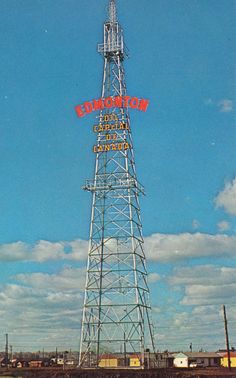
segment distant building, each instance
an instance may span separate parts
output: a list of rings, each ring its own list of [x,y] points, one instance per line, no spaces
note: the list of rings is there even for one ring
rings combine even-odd
[[[151,353],[150,356],[150,367],[152,368],[156,366],[160,368],[168,368],[173,367],[173,364],[174,358],[173,354],[167,351],[163,352],[159,352],[155,355]]]
[[[179,353],[173,354],[174,358],[173,364],[174,366],[179,368],[198,367],[219,367],[221,364],[221,358],[218,353],[212,352],[182,352],[184,353]]]
[[[50,364],[53,365],[62,365],[60,366],[64,365],[64,358],[62,357],[54,357],[50,359]]]
[[[221,356],[221,365],[224,367],[228,367],[228,354],[226,353],[222,353]],[[230,359],[231,367],[236,367],[236,352],[234,352],[230,351]]]
[[[15,368],[20,368],[29,367],[29,362],[24,360],[18,360],[16,359],[12,361],[12,367]]]
[[[5,357],[1,357],[0,360],[0,367],[8,367],[6,366],[10,365],[10,360]]]
[[[118,367],[118,356],[117,356],[110,354],[106,354],[102,355],[100,360],[98,366],[102,368],[114,368]]]
[[[189,364],[188,360],[188,356],[184,353],[177,353],[175,354],[174,352],[173,356],[174,358],[173,362],[173,366],[179,368],[187,368]]]
[[[44,366],[43,361],[41,360],[33,360],[29,362],[29,367],[32,368],[40,368]]]
[[[72,367],[76,365],[78,363],[77,360],[76,360],[72,358],[68,359],[67,359],[65,363],[67,366],[72,366]]]
[[[129,366],[132,367],[140,367],[141,365],[140,359],[138,355],[132,355],[134,356],[130,356],[129,361]]]
[[[105,354],[101,354],[98,366],[102,368],[115,368],[124,367],[141,368],[142,364],[142,356],[138,354],[134,353],[129,353],[124,357],[123,353],[117,353],[115,354],[109,353]],[[156,357],[153,353],[149,353],[145,352],[144,357],[144,364],[146,367],[150,367],[150,368],[155,366],[154,362],[153,362]]]

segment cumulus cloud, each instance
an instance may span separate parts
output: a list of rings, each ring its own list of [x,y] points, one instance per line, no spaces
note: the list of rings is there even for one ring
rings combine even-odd
[[[228,99],[223,99],[219,101],[217,105],[221,113],[222,112],[227,113],[232,111],[233,109],[233,101]]]
[[[195,230],[199,228],[200,226],[200,222],[198,220],[194,219],[192,222],[192,228]]]
[[[230,229],[230,223],[227,221],[224,220],[222,221],[217,224],[219,232],[224,232]]]
[[[44,347],[51,350],[55,347],[60,345],[77,348],[79,333],[82,304],[85,279],[85,270],[71,267],[65,267],[57,273],[51,274],[39,272],[19,274],[13,277],[14,283],[10,283],[0,286],[1,319],[0,330],[3,333],[7,331],[11,334],[11,339],[16,349],[19,344],[21,349],[26,349],[39,348],[42,341]]]
[[[146,255],[149,260],[156,261],[163,263],[170,263],[187,259],[213,256],[218,258],[222,255],[226,257],[235,256],[236,248],[236,237],[220,234],[214,235],[199,233],[166,234],[154,234],[145,238],[145,247]],[[83,240],[77,240],[69,242],[58,242],[54,243],[42,240],[32,246],[22,242],[7,244],[0,246],[0,261],[4,262],[25,261],[30,261],[42,263],[48,261],[82,261],[86,260],[88,251],[88,242]],[[226,230],[226,224],[221,224],[221,232],[223,226]]]
[[[236,268],[222,266],[206,265],[198,265],[200,266],[184,267],[175,268],[171,277],[167,278],[170,285],[175,287],[179,285],[183,287],[184,294],[180,304],[187,305],[212,305],[216,304],[220,306],[223,303],[235,303],[236,299]]]
[[[19,241],[19,242],[12,243],[8,244],[4,244],[0,245],[0,261],[4,262],[5,260],[6,262],[13,261],[18,261],[25,260],[27,257],[29,250],[29,246],[25,243]]]
[[[206,305],[204,306],[198,306],[191,308],[188,305],[188,309],[179,307],[179,310],[175,309],[174,313],[170,314],[167,309],[165,317],[161,317],[161,312],[159,315],[159,326],[157,326],[157,344],[162,350],[169,349],[167,350],[185,351],[189,350],[189,346],[191,341],[194,350],[199,350],[202,348],[209,351],[216,350],[223,347],[224,339],[224,333],[221,306],[213,305]]]
[[[225,185],[224,190],[219,193],[215,199],[216,208],[223,207],[226,212],[231,215],[236,215],[236,176],[231,182],[227,182]]]
[[[228,319],[231,331],[235,330],[236,310],[236,268],[225,266],[216,266],[212,264],[207,265],[191,266],[176,266],[164,280],[167,285],[166,294],[166,298],[160,305],[160,312],[153,315],[157,320],[157,336],[162,347],[173,350],[173,346],[178,350],[187,350],[190,340],[193,344],[194,350],[198,350],[201,348],[208,350],[216,350],[222,347],[224,336],[222,309],[222,304],[226,304],[228,312]],[[170,302],[171,293],[176,293],[176,298],[173,309]]]
[[[148,282],[150,283],[154,283],[160,280],[161,278],[161,277],[158,273],[154,272],[152,274],[151,272],[148,276]]]
[[[47,289],[51,289],[49,290],[59,292],[62,290],[72,291],[75,290],[83,290],[85,282],[85,268],[82,269],[78,268],[77,269],[69,267],[65,267],[59,274],[51,274],[38,272],[29,274],[19,274],[14,277],[19,283],[36,288]]]
[[[209,106],[213,106],[214,108],[218,108],[219,111],[223,113],[228,113],[232,111],[233,109],[233,101],[229,99],[225,98],[218,101],[214,100],[211,98],[207,98],[205,99],[204,100],[204,104],[209,107]]]
[[[230,256],[235,257],[236,249],[236,236],[218,235],[220,234],[214,235],[199,233],[189,234],[191,233],[183,233],[181,234],[172,234],[168,235],[164,234],[154,234],[145,238],[145,248],[147,257],[151,260],[158,261],[162,263],[171,263],[187,259],[205,257],[228,257]]]
[[[61,271],[51,274],[43,272],[23,273],[15,275],[12,279],[12,283],[0,286],[0,309],[1,319],[0,330],[2,334],[9,332],[11,336],[11,341],[17,350],[24,350],[43,347],[50,350],[61,345],[64,349],[77,348],[79,334],[85,277],[85,268],[81,269],[69,266],[65,266]],[[219,321],[219,310],[222,303],[228,304],[236,302],[236,268],[208,265],[185,267],[175,267],[165,279],[165,288],[170,287],[170,291],[166,290],[164,296],[156,302],[159,306],[154,306],[153,314],[156,319],[156,324],[162,325],[158,331],[158,341],[165,349],[189,339],[189,334],[194,335],[200,347],[208,342],[212,331],[209,322]],[[149,249],[149,254],[153,252],[153,260],[172,262],[173,243],[176,242],[183,251],[188,250],[190,241],[196,246],[191,250],[190,256],[195,256],[199,250],[198,243],[202,246],[209,243],[209,236],[213,238],[218,245],[224,244],[223,240],[233,240],[223,235],[218,235],[219,240],[210,235],[198,234],[165,235],[155,234],[150,237],[155,246],[154,250]],[[62,252],[60,248],[56,248],[58,255],[79,253],[80,249],[79,240]],[[149,274],[149,282],[155,285],[162,279],[158,273],[154,272]],[[164,259],[162,255],[156,258],[156,242],[158,249],[167,254]],[[171,312],[171,301],[176,293],[177,299]],[[212,253],[214,248],[211,244],[207,253]],[[196,336],[196,323],[200,326]],[[215,338],[220,331],[213,334]],[[176,327],[178,328],[177,336],[175,333]],[[173,327],[173,332],[169,332],[170,328]],[[203,323],[208,322],[208,326]],[[187,255],[184,251],[183,256]],[[197,306],[192,309],[191,306]]]
[[[189,305],[199,305],[218,304],[219,306],[223,303],[235,303],[236,299],[236,283],[231,285],[224,285],[220,286],[210,285],[207,286],[203,285],[191,285],[186,287],[185,294],[180,304]]]
[[[172,285],[197,285],[201,284],[206,285],[220,285],[218,286],[236,284],[236,268],[227,267],[210,265],[202,265],[187,267],[181,267],[175,268],[172,275],[167,281]]]
[[[42,240],[32,245],[22,242],[0,245],[0,260],[4,262],[30,261],[39,262],[37,272],[16,274],[7,284],[0,284],[0,311],[1,319],[0,330],[2,334],[9,332],[11,336],[11,341],[17,350],[24,350],[43,347],[50,350],[61,345],[66,349],[77,348],[81,316],[85,278],[85,269],[74,268],[72,263],[86,259],[88,250],[88,242],[82,240],[51,242]],[[152,292],[155,304],[153,314],[156,319],[156,324],[164,327],[158,331],[158,338],[165,349],[189,339],[190,334],[199,338],[199,348],[203,342],[205,346],[211,335],[212,330],[209,325],[209,333],[206,325],[201,326],[204,322],[219,321],[219,311],[222,303],[229,305],[236,302],[236,268],[224,266],[207,265],[186,267],[180,266],[170,267],[164,278],[156,272],[149,273],[149,283],[157,287],[157,292]],[[199,233],[184,233],[176,235],[161,234],[157,233],[145,238],[145,249],[147,257],[151,262],[168,263],[182,262],[192,258],[213,257],[235,257],[236,247],[236,237],[221,234],[215,235]],[[70,260],[72,266],[66,266],[58,272],[51,273],[40,271],[40,267],[44,270],[43,262],[63,261],[68,265]],[[200,325],[197,336],[194,323]],[[236,313],[230,312],[235,319]],[[174,333],[178,326],[178,335]],[[158,297],[159,284],[161,289]],[[173,332],[168,331],[173,327]],[[216,331],[214,337],[219,333]]]
[[[185,330],[187,335],[191,334],[193,338],[194,337],[199,336],[200,333],[203,332],[203,337],[204,335],[209,343],[209,336],[212,332],[212,324],[216,323],[219,324],[223,321],[222,320],[221,307],[214,305],[207,305],[205,306],[197,306],[192,309],[192,311],[184,311],[176,312],[173,321],[174,326],[181,330],[181,335],[183,335]],[[223,331],[222,327],[218,327],[221,335]],[[216,334],[218,330],[214,330],[214,337]],[[208,331],[208,334],[205,332]]]
[[[54,242],[54,243],[49,241],[41,240],[36,243],[32,245],[26,243],[20,242],[5,244],[0,245],[0,262],[28,261],[32,261],[42,263],[48,261],[63,260],[78,261],[82,261],[86,258],[88,251],[88,242],[80,239],[69,242],[64,241]]]

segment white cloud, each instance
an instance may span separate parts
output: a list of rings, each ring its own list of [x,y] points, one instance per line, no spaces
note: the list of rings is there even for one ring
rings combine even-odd
[[[155,272],[151,273],[148,275],[148,282],[151,283],[156,283],[154,282],[160,281],[161,278],[159,274]]]
[[[222,221],[217,224],[219,232],[224,232],[230,229],[230,223],[227,221],[224,220]]]
[[[71,252],[68,257],[69,257],[73,260],[80,261],[87,259],[88,253],[88,248],[89,244],[88,241],[87,241],[79,239],[71,242],[68,242],[69,247],[71,248]]]
[[[146,255],[149,260],[156,261],[163,263],[171,263],[187,259],[213,256],[216,257],[235,257],[236,247],[236,236],[231,236],[218,234],[214,235],[199,233],[166,234],[154,234],[145,238],[145,247]],[[48,261],[85,261],[88,253],[88,242],[83,240],[77,240],[69,242],[58,242],[54,243],[41,240],[33,246],[22,242],[7,244],[0,246],[0,261],[4,262],[25,261],[30,261],[42,263]]]
[[[227,113],[232,111],[233,109],[233,101],[228,99],[223,99],[219,101],[217,105],[221,113],[222,112]]]
[[[180,304],[187,305],[201,305],[218,304],[219,306],[223,303],[236,303],[236,284],[228,285],[217,286],[213,285],[207,285],[207,286],[199,284],[200,285],[191,285],[186,287],[185,294]]]
[[[58,260],[63,258],[64,252],[64,243],[60,242],[54,243],[47,241],[41,240],[36,244],[32,247],[32,249],[31,254],[29,254],[28,258],[33,261],[43,262],[49,260]]]
[[[5,244],[0,245],[0,261],[3,262],[26,261],[32,261],[42,263],[48,261],[63,260],[78,261],[82,261],[86,259],[88,251],[88,242],[83,240],[77,240],[69,242],[61,241],[55,243],[43,240],[41,240],[36,243],[32,245],[26,243],[20,242]]]
[[[231,333],[235,331],[236,311],[236,268],[224,266],[209,265],[189,266],[176,266],[170,274],[165,279],[164,283],[168,284],[165,290],[166,299],[161,298],[159,309],[159,313],[154,313],[157,326],[157,336],[162,349],[188,350],[188,344],[192,341],[194,350],[198,350],[202,348],[206,350],[216,350],[223,347],[224,343],[224,335],[222,309],[222,304],[226,304]],[[176,292],[176,299],[172,306],[168,299]]]
[[[37,272],[39,273],[23,274],[19,274],[14,277],[22,284],[36,288],[47,289],[48,291],[49,287],[51,291],[59,292],[62,290],[73,290],[83,290],[85,283],[85,268],[81,269],[77,268],[77,269],[69,267],[65,267],[59,274],[52,274]]]
[[[233,109],[233,101],[227,98],[219,100],[218,102],[214,100],[211,98],[207,98],[205,99],[204,100],[204,104],[209,107],[209,106],[213,106],[218,108],[220,112],[227,113],[231,112]]]
[[[27,259],[28,254],[29,250],[29,246],[25,243],[19,241],[19,242],[12,243],[8,244],[4,244],[0,245],[0,261],[4,262],[5,261],[19,261]]]
[[[168,349],[172,351],[188,351],[190,343],[192,343],[193,349],[196,351],[202,348],[209,351],[213,351],[224,346],[224,332],[221,306],[215,305],[207,305],[205,306],[196,306],[191,309],[190,307],[183,309],[183,307],[175,310],[172,314],[166,310],[165,316],[162,316],[163,310],[155,316],[159,319],[159,327],[156,328],[157,334],[157,346],[163,350]]]
[[[162,263],[172,263],[186,259],[205,257],[231,257],[235,257],[236,249],[236,236],[218,235],[220,234],[214,235],[199,233],[189,234],[191,233],[183,233],[181,234],[172,234],[168,235],[164,234],[154,234],[145,238],[145,249],[148,259],[161,262]]]
[[[228,303],[231,304],[236,302],[236,268],[210,265],[200,265],[202,266],[180,267],[174,269],[172,276],[167,279],[170,285],[175,287],[179,285],[183,287],[183,297],[181,301],[181,305],[212,305],[216,304],[220,306],[224,303]]]
[[[4,333],[9,332],[13,344],[15,349],[24,350],[35,348],[43,348],[53,350],[56,346],[66,348],[76,348],[79,337],[85,275],[85,268],[81,269],[65,266],[60,272],[51,274],[40,272],[18,274],[13,277],[14,283],[0,286],[0,309],[1,317],[0,332]],[[159,274],[154,272],[149,274],[149,282],[157,286],[157,292],[152,293],[156,299],[153,314],[157,327],[158,341],[164,349],[179,345],[183,348],[190,335],[195,335],[192,341],[200,347],[206,345],[209,341],[217,345],[216,337],[221,338],[221,331],[214,332],[213,336],[210,322],[219,322],[219,313],[222,303],[229,305],[236,302],[236,268],[208,265],[185,267],[175,267],[171,273],[162,280]],[[171,235],[157,234],[150,236],[151,240],[147,240],[146,247],[150,247],[147,254],[154,260],[173,262],[173,245],[177,244],[179,249],[181,248],[181,259],[188,257],[197,257],[202,250],[203,246],[207,246],[206,253],[214,255],[214,246],[219,245],[225,250],[225,246],[236,245],[235,239],[222,235],[189,234]],[[64,261],[64,254],[80,253],[80,241],[76,241],[75,244],[66,243],[67,247],[62,254],[61,244],[49,248],[52,254],[57,253]],[[165,287],[164,293],[162,288],[161,296],[158,295],[158,284],[160,280]],[[44,247],[48,245],[44,243],[36,251],[44,256]],[[230,316],[235,320],[236,312]],[[177,325],[178,333],[174,333]],[[156,255],[160,249],[161,255]],[[198,325],[197,334],[195,324]],[[191,306],[196,306],[192,310]],[[175,302],[171,302],[175,298]]]
[[[195,230],[199,228],[200,226],[200,222],[198,220],[194,219],[192,222],[192,226],[194,230],[195,228]]]
[[[21,349],[25,349],[39,348],[43,339],[45,349],[53,350],[56,346],[63,345],[63,348],[71,347],[77,349],[78,343],[82,304],[85,279],[85,270],[68,267],[64,267],[59,273],[50,274],[41,272],[20,274],[13,277],[15,284],[10,283],[0,286],[1,317],[0,332],[3,333],[9,332],[15,350],[19,344]]]
[[[219,193],[215,199],[216,206],[217,208],[222,207],[223,207],[226,212],[231,215],[236,215],[236,176],[231,182],[227,182],[225,185],[224,190]]]
[[[236,268],[226,267],[222,266],[206,265],[197,265],[199,266],[183,267],[179,267],[175,268],[172,275],[167,281],[172,285],[212,285],[218,286],[236,284]]]

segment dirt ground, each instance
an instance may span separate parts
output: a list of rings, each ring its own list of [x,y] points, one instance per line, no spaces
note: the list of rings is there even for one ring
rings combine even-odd
[[[231,371],[225,368],[203,369],[161,369],[139,370],[109,370],[105,369],[93,370],[81,370],[77,369],[69,370],[62,370],[57,368],[21,369],[10,369],[8,370],[0,368],[0,377],[9,378],[17,377],[20,378],[137,378],[190,378],[194,377],[199,378],[205,378],[209,377],[214,378],[236,378],[236,368],[232,368]]]

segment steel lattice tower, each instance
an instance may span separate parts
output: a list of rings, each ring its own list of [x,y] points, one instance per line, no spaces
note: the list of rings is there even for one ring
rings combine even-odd
[[[103,354],[123,354],[123,364],[127,365],[127,358],[131,353],[135,353],[139,356],[142,368],[144,364],[144,352],[147,347],[154,352],[154,346],[152,326],[150,315],[149,293],[140,214],[139,195],[143,193],[143,188],[136,179],[134,154],[130,126],[130,119],[127,106],[101,110],[98,119],[95,168],[94,180],[87,180],[84,189],[92,192],[92,207],[88,261],[82,324],[80,348],[80,367],[98,367]],[[104,24],[104,43],[97,46],[104,59],[104,69],[101,97],[127,96],[123,63],[125,56],[123,32],[117,20],[115,0],[109,0],[109,19]],[[103,151],[109,141],[109,150]]]

